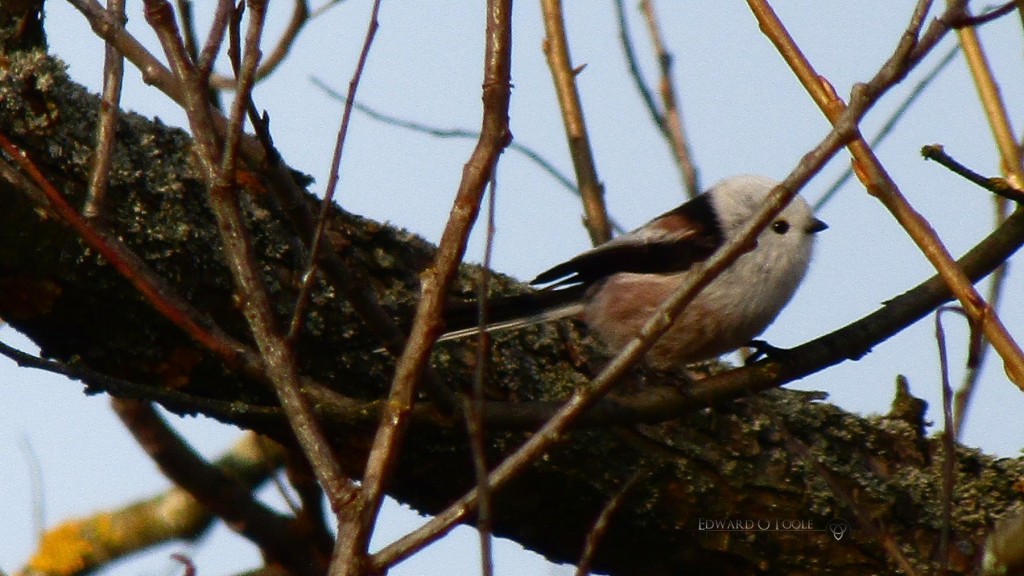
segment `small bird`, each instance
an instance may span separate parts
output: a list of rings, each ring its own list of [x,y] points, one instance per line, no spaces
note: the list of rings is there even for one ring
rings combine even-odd
[[[609,353],[616,353],[632,340],[653,314],[683,283],[703,271],[707,259],[757,214],[777,182],[763,176],[743,175],[727,178],[691,200],[628,233],[589,250],[538,275],[530,284],[548,286],[536,292],[492,299],[488,304],[488,332],[568,317],[577,317],[605,346]],[[815,234],[828,226],[814,217],[808,203],[798,195],[758,237],[755,248],[744,254],[700,292],[649,351],[645,359],[653,368],[672,369],[715,357],[747,345],[770,324],[795,293],[809,266]],[[477,334],[475,305],[450,310],[449,329],[440,341]]]

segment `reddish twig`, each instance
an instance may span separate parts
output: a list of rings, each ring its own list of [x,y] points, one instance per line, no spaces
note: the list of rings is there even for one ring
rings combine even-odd
[[[0,134],[0,146],[43,193],[48,203],[48,209],[73,229],[84,242],[101,256],[123,277],[128,280],[150,305],[204,347],[218,356],[229,365],[235,365],[240,362],[251,367],[259,365],[259,360],[243,345],[230,337],[193,309],[177,294],[114,234],[98,223],[90,223],[74,209],[45,177],[32,161],[7,139],[5,135]]]

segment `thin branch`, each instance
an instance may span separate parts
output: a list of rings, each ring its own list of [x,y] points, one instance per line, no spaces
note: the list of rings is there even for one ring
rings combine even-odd
[[[479,131],[456,128],[445,128],[433,126],[389,115],[371,107],[353,100],[353,109],[366,115],[372,119],[387,125],[398,127],[440,138],[452,138],[477,140],[481,136]],[[581,194],[575,183],[548,160],[538,151],[533,148],[513,140],[509,145],[508,149],[524,155],[576,197],[582,198]],[[310,81],[316,86],[333,98],[345,102],[346,97],[329,86],[322,80],[314,76]],[[613,218],[609,216],[609,222],[616,233],[623,233],[626,229]]]
[[[198,77],[200,82],[207,85],[226,33],[227,27],[234,12],[234,4],[232,0],[219,0],[218,5],[203,48],[202,52],[197,55],[195,60],[198,72]]]
[[[24,459],[24,463],[27,469],[31,491],[32,526],[37,541],[44,537],[47,524],[46,515],[46,500],[44,476],[39,457],[27,435],[23,435],[18,438],[18,447]]]
[[[673,62],[672,56],[665,48],[654,7],[654,0],[641,0],[640,7],[645,19],[654,48],[660,72],[659,91],[664,109],[664,126],[663,130],[681,172],[685,190],[688,196],[692,198],[701,193],[696,168],[693,161],[688,139],[683,128],[682,115],[673,84],[672,66]]]
[[[973,80],[1000,154],[1002,171],[1016,189],[1024,189],[1024,167],[1022,163],[1021,152],[1017,145],[1006,107],[1001,95],[1000,90],[974,28],[967,27],[956,30]],[[968,14],[966,6],[961,14]]]
[[[984,13],[977,16],[972,16],[966,12],[960,15],[947,20],[948,25],[954,29],[960,29],[970,27],[976,27],[993,21],[1010,13],[1020,5],[1016,0],[1011,0],[1000,6],[996,7]]]
[[[115,47],[106,42],[104,57],[104,80],[96,138],[95,159],[89,175],[88,192],[82,213],[88,220],[101,215],[109,181],[113,150],[116,139],[116,132],[120,103],[124,68],[123,63],[124,59]],[[108,10],[122,27],[125,21],[124,0],[108,0]]]
[[[594,245],[600,244],[612,238],[604,200],[604,188],[598,177],[574,76],[581,71],[572,67],[560,0],[541,0],[545,30],[543,48],[553,79],[563,119],[567,141],[583,203],[585,225]]]
[[[313,236],[309,244],[309,259],[303,273],[288,333],[288,339],[294,342],[299,334],[310,292],[316,277],[317,266],[329,213],[339,179],[341,161],[353,106],[351,99],[346,99],[341,124],[337,133],[327,187],[322,201]],[[380,0],[375,0],[372,9],[367,30],[354,73],[350,80],[348,93],[354,99],[368,58],[369,52],[379,26],[378,17],[380,6]]]
[[[590,573],[590,569],[594,557],[598,551],[600,543],[610,526],[612,518],[624,502],[627,494],[647,473],[642,470],[637,472],[623,484],[621,488],[607,502],[595,520],[591,529],[588,533],[584,549],[575,571],[575,576],[586,576]]]
[[[942,387],[943,429],[941,437],[943,450],[942,470],[943,474],[942,493],[942,525],[939,544],[940,574],[945,574],[948,569],[948,553],[952,520],[953,496],[956,474],[956,436],[952,406],[953,392],[949,377],[949,365],[945,334],[942,322],[942,313],[947,312],[959,313],[970,321],[961,308],[952,306],[939,307],[935,314],[935,335],[938,347]],[[971,325],[972,339],[975,331]]]
[[[491,276],[490,270],[495,228],[496,195],[497,181],[496,173],[492,175],[489,185],[485,250],[480,273],[477,293],[479,330],[474,373],[472,396],[465,402],[466,406],[464,410],[476,481],[477,490],[480,495],[480,502],[476,525],[480,544],[481,568],[481,576],[493,576],[493,571],[491,490],[488,480],[483,412],[485,403],[485,381],[491,349],[490,344],[490,334],[486,329],[488,314],[488,299]]]
[[[912,88],[874,136],[869,140],[869,144],[872,148],[876,148],[883,143],[906,113],[943,70],[952,62],[960,50],[959,44],[954,44],[933,68]],[[843,173],[812,206],[815,212],[823,208],[846,183],[853,174],[853,167],[845,168]]]
[[[946,153],[942,145],[934,144],[922,147],[921,153],[924,158],[938,163],[971,182],[1001,197],[1015,202],[1019,204],[1024,204],[1024,190],[1014,188],[1006,178],[986,177],[972,170],[956,160]]]
[[[202,75],[188,55],[177,24],[172,7],[166,0],[144,0],[144,12],[146,20],[154,30],[168,60],[182,98],[180,104],[187,115],[191,131],[199,152],[197,158],[205,174],[211,182],[221,158],[218,134],[213,124],[213,112],[207,97]]]
[[[400,447],[409,423],[409,415],[417,385],[428,363],[433,344],[443,328],[441,317],[449,289],[464,255],[469,233],[479,211],[484,189],[492,177],[501,153],[511,138],[508,122],[508,109],[511,92],[511,0],[488,0],[486,15],[483,94],[483,114],[480,140],[465,166],[450,218],[443,233],[433,264],[422,275],[421,299],[415,315],[408,343],[398,361],[386,409],[372,446],[363,478],[363,491],[357,507],[358,517],[340,532],[334,567],[345,570],[345,574],[357,574],[365,556],[371,530],[382,500],[385,486],[395,467]]]
[[[642,74],[633,43],[629,30],[625,7],[625,0],[614,0],[619,31],[619,38],[623,54],[626,60],[630,75],[651,118],[655,125],[666,139],[671,142],[671,137],[668,131],[664,116],[658,107],[652,91]]]
[[[274,72],[285,59],[293,46],[300,31],[311,19],[308,3],[306,0],[293,0],[293,8],[292,15],[286,27],[274,48],[262,61],[257,69],[255,77],[257,83]],[[229,90],[235,90],[235,79],[219,75],[213,75],[210,80],[212,87],[216,89]]]
[[[929,224],[908,202],[869,146],[858,134],[848,147],[855,160],[855,170],[869,193],[881,201],[946,281],[972,320],[977,322],[1003,361],[1005,371],[1010,380],[1024,391],[1024,353],[995,313],[960,270]],[[836,123],[847,107],[823,78],[816,73],[765,0],[747,0],[766,36],[773,42],[805,88],[831,122]],[[860,100],[870,100],[870,95],[877,90],[877,83],[886,78],[903,78],[920,52],[924,39],[918,37],[928,3],[922,1],[916,9],[912,24],[895,52],[871,84],[855,86],[850,105]],[[962,7],[954,2],[948,10],[956,10]]]
[[[176,0],[175,2],[178,13],[182,23],[183,38],[186,51],[194,62],[198,62],[199,58],[199,51],[196,34],[192,0]]]
[[[294,530],[292,521],[259,503],[249,489],[200,457],[167,424],[148,402],[113,398],[112,406],[124,424],[147,454],[168,478],[195,498],[199,503],[254,543],[273,560],[278,561],[301,573],[317,573],[316,568],[309,566],[309,560],[315,556],[309,548],[310,543],[291,537]]]
[[[254,261],[251,242],[241,211],[235,183],[236,151],[241,138],[242,125],[250,99],[260,52],[258,46],[263,27],[266,3],[252,0],[248,4],[251,12],[235,97],[232,106],[222,163],[217,171],[210,173],[209,203],[216,218],[225,254],[237,289],[244,297],[241,307],[265,363],[267,373],[298,442],[309,460],[334,510],[340,510],[355,497],[356,490],[343,473],[300,385],[294,351],[277,327],[269,295]],[[194,122],[204,120],[189,114],[189,120],[195,132]]]
[[[123,277],[130,282],[139,293],[154,309],[181,329],[205,348],[218,356],[229,366],[241,364],[251,371],[257,371],[261,362],[249,349],[222,331],[205,316],[194,309],[187,303],[116,235],[97,222],[89,222],[77,212],[45,177],[35,164],[1,133],[0,146],[41,191],[47,202],[47,209],[72,228],[85,244],[98,253]]]

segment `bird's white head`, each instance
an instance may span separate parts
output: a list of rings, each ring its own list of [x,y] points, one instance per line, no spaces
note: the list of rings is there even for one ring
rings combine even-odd
[[[789,204],[758,236],[756,252],[765,265],[770,265],[784,269],[791,269],[801,277],[810,259],[815,234],[827,227],[823,222],[815,218],[810,207],[802,197],[796,196]],[[724,179],[707,191],[725,241],[731,239],[759,212],[778,183],[767,177],[756,175],[741,175]]]

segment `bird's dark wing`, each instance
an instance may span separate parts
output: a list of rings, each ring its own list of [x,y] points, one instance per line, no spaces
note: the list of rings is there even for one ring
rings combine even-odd
[[[695,263],[707,259],[723,242],[724,236],[708,196],[703,194],[677,208],[658,217],[632,232],[616,238],[579,255],[540,274],[530,284],[538,285],[556,282],[555,287],[578,284],[589,285],[607,276],[621,272],[665,274],[686,270]]]

